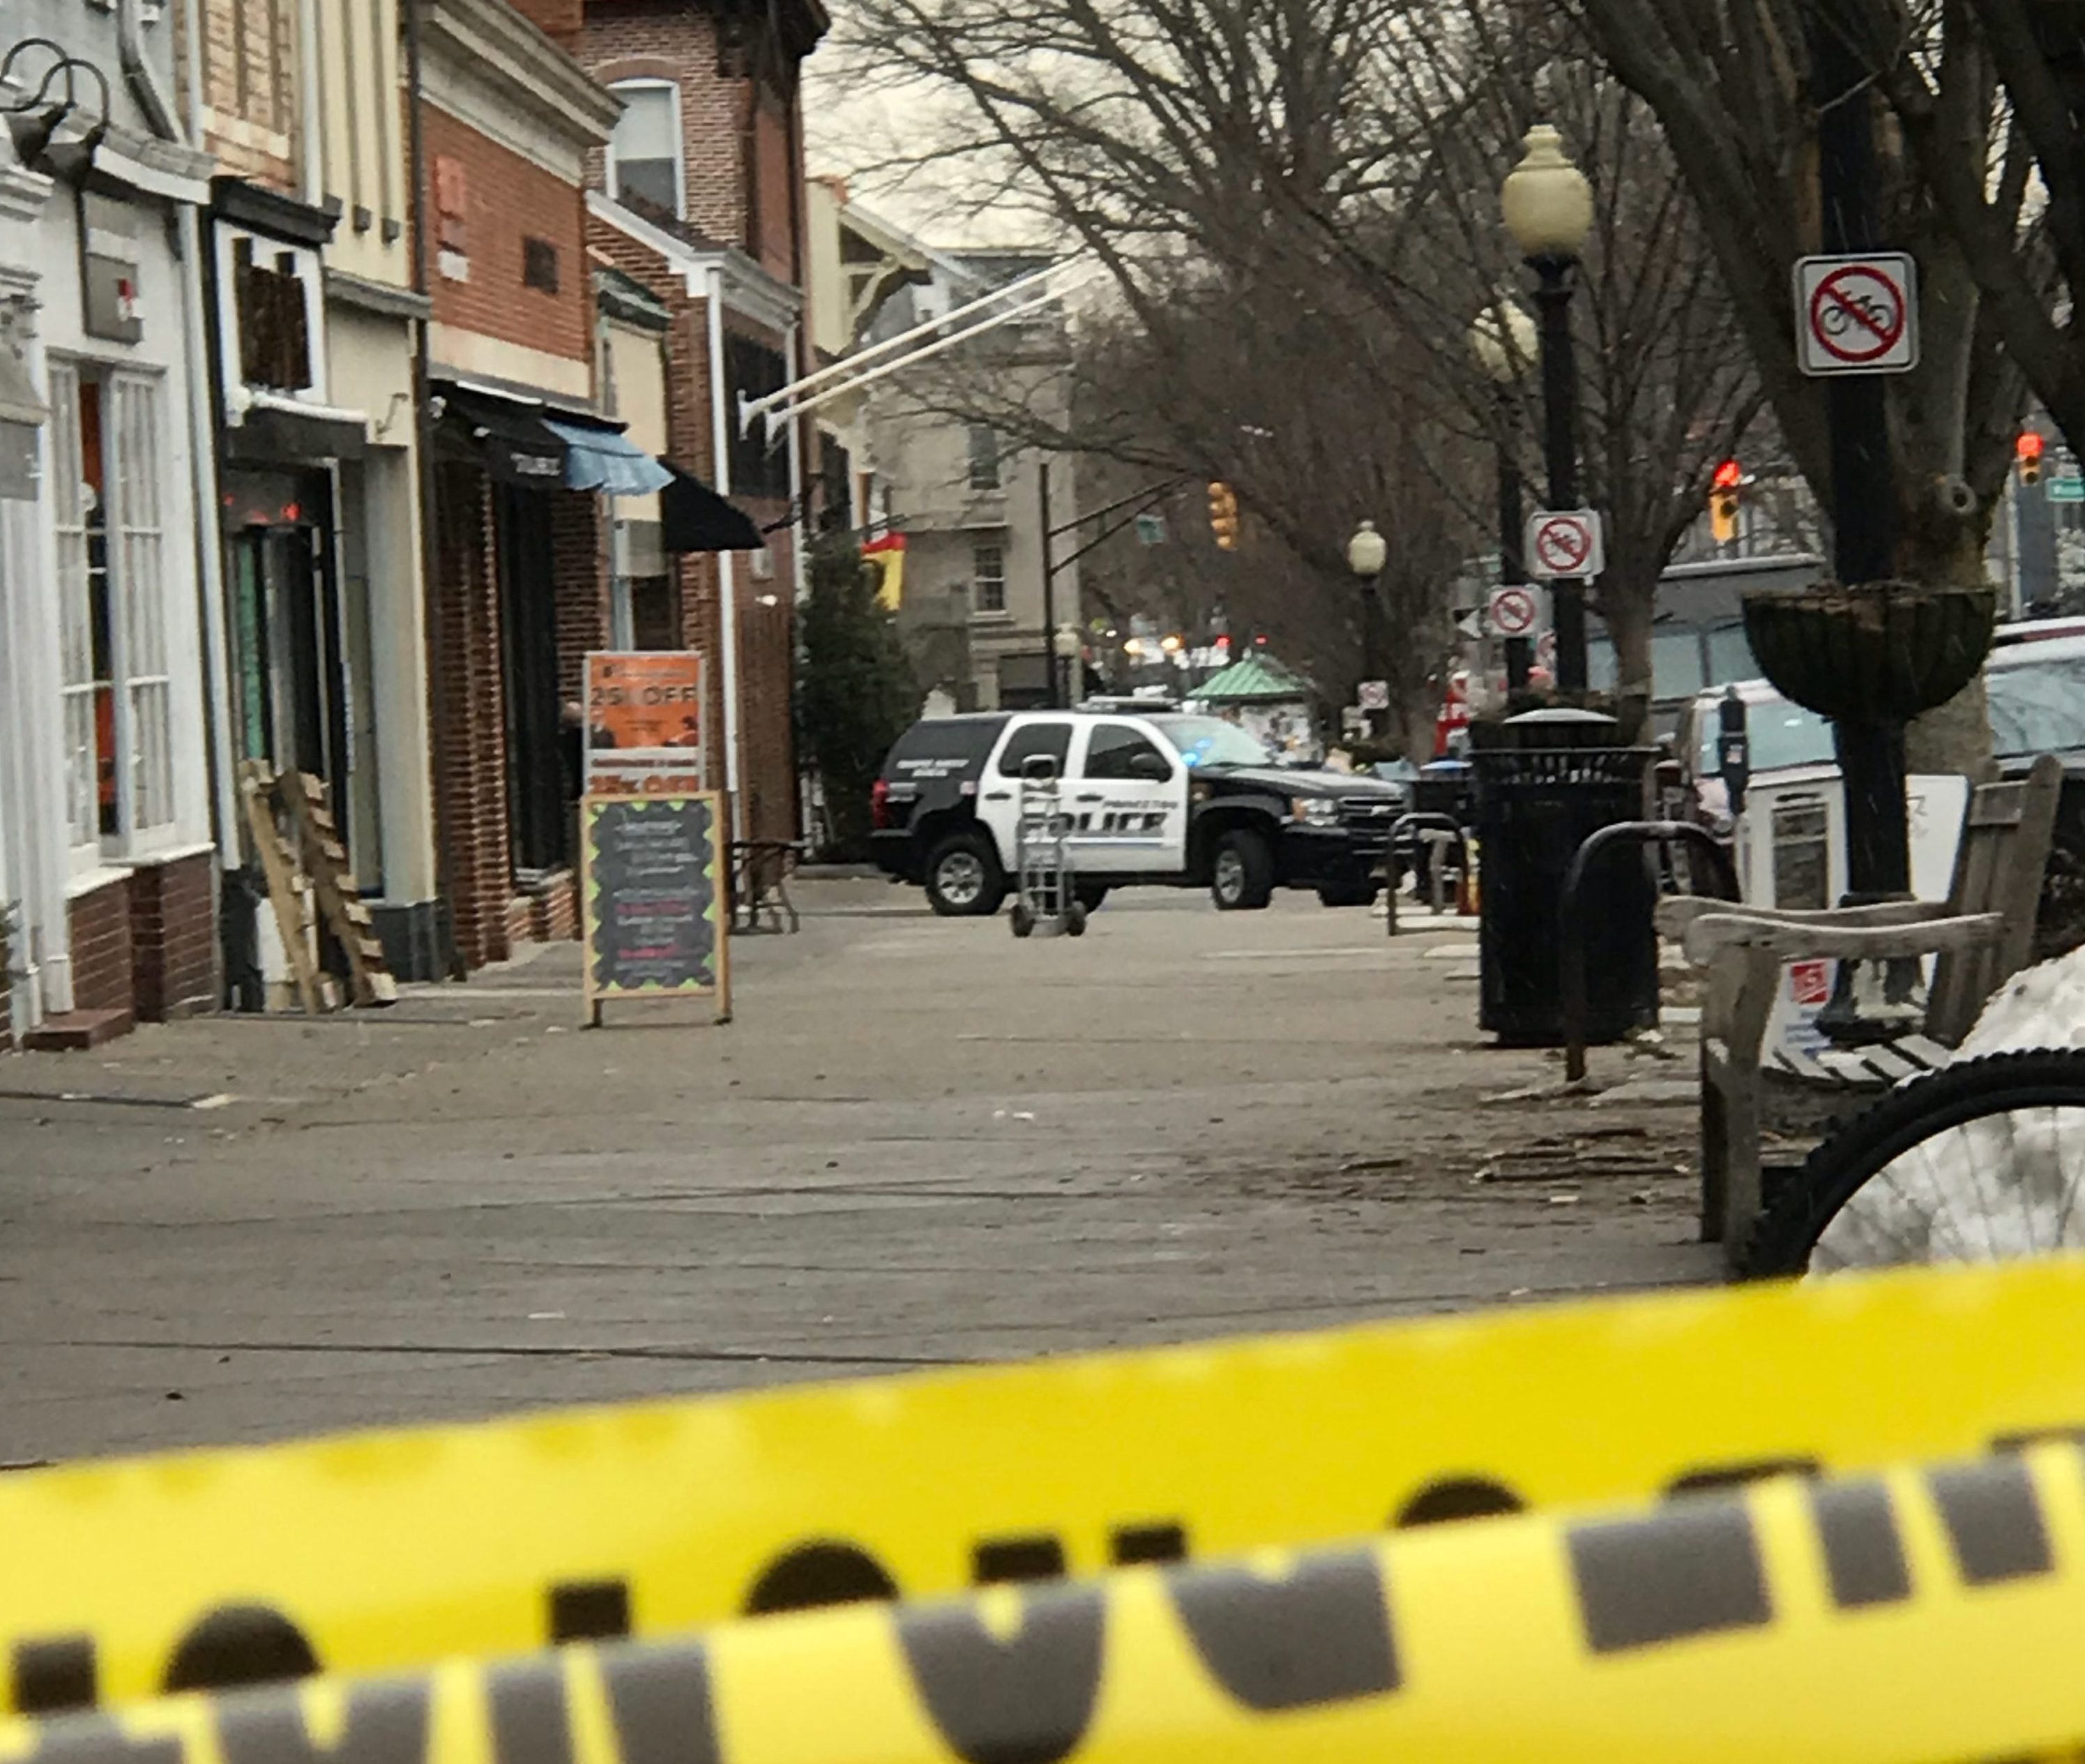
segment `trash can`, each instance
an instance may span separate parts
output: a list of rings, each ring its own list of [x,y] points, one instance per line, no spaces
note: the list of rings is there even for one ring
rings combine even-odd
[[[1481,844],[1480,1026],[1510,1046],[1557,1046],[1564,1041],[1558,913],[1567,870],[1582,842],[1603,826],[1644,818],[1656,749],[1616,746],[1615,719],[1590,712],[1555,710],[1528,713],[1494,726],[1475,744],[1478,827]],[[1654,923],[1656,891],[1646,852],[1625,847],[1609,853],[1584,880],[1588,1041],[1609,1044],[1658,1021],[1658,949]]]

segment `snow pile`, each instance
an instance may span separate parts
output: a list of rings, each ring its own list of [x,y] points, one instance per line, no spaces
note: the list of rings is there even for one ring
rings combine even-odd
[[[2085,946],[2020,973],[1994,994],[1955,1058],[1957,1062],[2003,1052],[2085,1047]]]

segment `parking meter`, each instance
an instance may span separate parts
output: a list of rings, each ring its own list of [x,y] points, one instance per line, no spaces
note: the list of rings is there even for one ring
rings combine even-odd
[[[1747,705],[1735,689],[1726,691],[1718,707],[1719,730],[1717,748],[1718,770],[1726,791],[1727,812],[1734,819],[1743,812],[1750,771]]]

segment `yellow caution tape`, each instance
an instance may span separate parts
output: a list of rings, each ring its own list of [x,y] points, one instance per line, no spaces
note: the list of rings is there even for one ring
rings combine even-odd
[[[2085,1624],[2085,1457],[2057,1443],[2022,1454],[1822,1483],[1783,1479],[1743,1495],[1599,1516],[1536,1515],[1238,1564],[1153,1568],[942,1604],[860,1608],[720,1628],[704,1639],[571,1649],[501,1662],[456,1661],[420,1675],[208,1694],[0,1730],[0,1759],[59,1764],[1297,1764],[1320,1759],[1454,1760],[1455,1764],[1760,1764],[1760,1760],[1910,1764],[2046,1753],[2085,1732],[2085,1679],[2076,1659]]]
[[[519,1654],[556,1641],[694,1630],[739,1615],[864,1596],[950,1594],[976,1582],[1093,1575],[1111,1565],[1310,1546],[1447,1513],[1643,1499],[1786,1468],[1845,1469],[1987,1451],[2006,1439],[2085,1426],[2085,1262],[1915,1272],[1815,1286],[1673,1295],[1003,1368],[26,1473],[0,1481],[0,1678],[8,1707],[36,1711],[127,1701],[308,1669],[350,1674],[426,1664],[452,1654]]]

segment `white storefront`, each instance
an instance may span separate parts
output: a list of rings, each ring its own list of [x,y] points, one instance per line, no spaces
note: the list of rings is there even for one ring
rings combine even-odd
[[[142,59],[125,6],[107,26],[78,7],[70,49],[109,82],[76,76],[70,110],[50,103],[27,138],[34,170],[20,163],[21,136],[0,133],[0,331],[10,353],[15,438],[32,443],[34,477],[0,498],[0,895],[15,918],[14,1020],[18,1031],[74,1011],[150,1015],[194,1007],[210,982],[193,964],[193,915],[214,910],[214,873],[207,739],[205,605],[199,594],[196,433],[201,337],[196,210],[208,201],[210,160],[173,138],[159,81],[171,70],[171,46],[151,42],[160,74]],[[0,101],[18,104],[36,92],[52,57],[34,50],[22,55]]]

